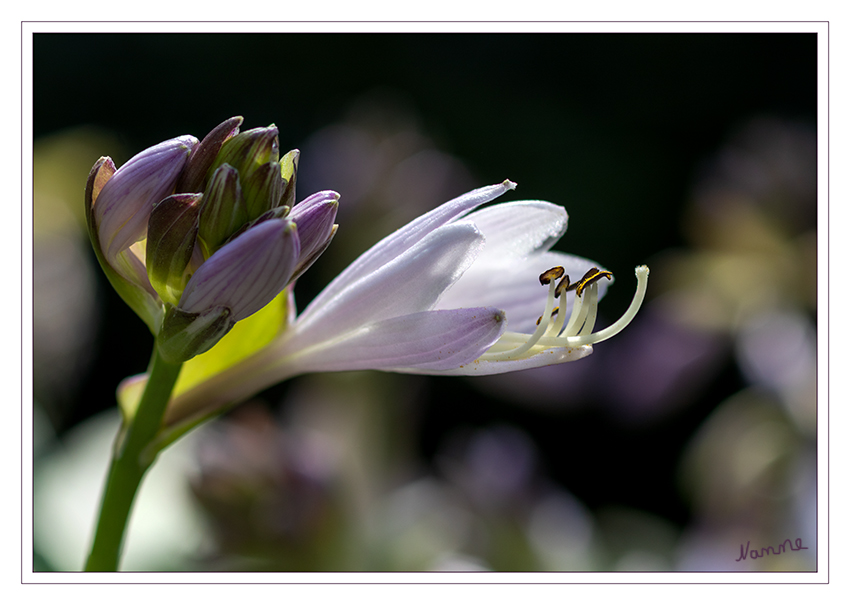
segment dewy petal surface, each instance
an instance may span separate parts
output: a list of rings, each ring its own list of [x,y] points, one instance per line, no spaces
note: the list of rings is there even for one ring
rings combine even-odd
[[[478,262],[487,263],[497,260],[503,260],[506,256],[523,257],[538,251],[547,251],[566,232],[568,219],[566,211],[563,207],[548,202],[538,201],[519,201],[499,204],[473,212],[459,221],[474,223],[485,237],[487,245]]]

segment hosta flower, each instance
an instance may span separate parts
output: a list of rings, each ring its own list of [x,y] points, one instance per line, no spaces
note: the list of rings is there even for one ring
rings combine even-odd
[[[183,136],[160,143],[136,155],[118,170],[109,157],[100,158],[90,173],[86,189],[87,217],[91,239],[100,263],[116,290],[153,331],[161,354],[170,361],[183,361],[210,348],[238,322],[264,307],[314,262],[329,244],[334,233],[338,194],[331,191],[319,192],[294,206],[298,150],[279,156],[277,127],[273,126],[240,132],[241,116],[223,122],[199,142],[194,136]]]
[[[251,356],[179,394],[171,404],[166,420],[173,424],[213,408],[243,399],[263,388],[300,373],[372,369],[400,372],[434,374],[491,374],[577,360],[591,354],[593,345],[622,330],[636,314],[645,294],[648,268],[636,268],[638,285],[634,300],[623,317],[607,328],[594,333],[597,305],[613,275],[589,260],[549,250],[567,228],[567,214],[562,207],[542,201],[511,202],[474,210],[516,186],[509,181],[467,193],[424,215],[389,236],[362,255],[329,284],[274,340]]]

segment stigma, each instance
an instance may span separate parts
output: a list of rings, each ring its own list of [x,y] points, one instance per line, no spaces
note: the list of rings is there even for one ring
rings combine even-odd
[[[508,361],[529,358],[549,349],[575,347],[598,343],[614,336],[624,329],[634,318],[641,306],[645,296],[649,271],[646,265],[636,267],[637,288],[633,300],[622,317],[606,328],[594,332],[598,301],[598,283],[601,278],[612,279],[612,273],[593,267],[577,282],[572,283],[562,267],[553,267],[539,276],[540,284],[548,287],[548,293],[543,313],[539,319],[534,333],[505,332],[499,339],[480,359],[484,361]],[[574,292],[572,310],[568,319],[566,316],[568,292]]]

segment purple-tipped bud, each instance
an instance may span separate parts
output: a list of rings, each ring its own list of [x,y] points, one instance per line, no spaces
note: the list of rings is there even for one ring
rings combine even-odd
[[[187,135],[169,140],[149,148],[130,159],[104,185],[94,205],[94,214],[102,249],[107,259],[113,259],[123,250],[145,237],[150,215],[154,205],[172,193],[176,182],[186,164],[190,152],[199,143],[195,137]]]
[[[180,300],[179,308],[186,313],[200,313],[212,307],[223,306],[232,310],[231,320],[237,321],[249,316],[262,308],[278,295],[289,282],[298,261],[300,249],[299,238],[295,224],[287,219],[272,219],[258,224],[227,243],[202,264],[189,281]]]
[[[299,239],[301,243],[300,256],[292,279],[296,278],[309,268],[328,246],[336,230],[335,220],[338,208],[339,194],[333,191],[322,191],[310,196],[292,208],[288,217],[297,225]]]
[[[112,159],[107,156],[99,158],[99,159],[92,168],[87,181],[85,193],[86,217],[88,229],[91,236],[94,237],[95,232],[95,222],[93,209],[96,201],[105,185],[112,177],[117,170]]]
[[[189,192],[203,192],[208,173],[222,147],[227,140],[238,134],[240,125],[244,119],[240,116],[236,116],[223,122],[216,127],[194,148],[186,167],[178,181],[176,187],[176,193]]]

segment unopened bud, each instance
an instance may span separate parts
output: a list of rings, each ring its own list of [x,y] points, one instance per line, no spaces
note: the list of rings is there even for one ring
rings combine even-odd
[[[172,195],[158,203],[154,208],[150,217],[146,247],[146,262],[148,279],[162,300],[175,305],[179,299],[185,284],[184,274],[193,254],[198,232],[201,194],[184,193]]]
[[[229,164],[238,170],[242,179],[247,179],[258,168],[263,164],[272,163],[277,164],[279,160],[278,128],[273,125],[268,127],[252,129],[238,134],[229,139],[224,143],[211,168],[210,174],[223,164]]]
[[[292,208],[288,217],[298,226],[298,234],[301,245],[299,258],[293,279],[297,278],[312,265],[328,246],[336,230],[335,220],[338,208],[339,194],[333,191],[323,191],[310,196]]]
[[[201,206],[200,225],[199,234],[205,247],[206,256],[211,255],[234,233],[248,221],[248,216],[244,201],[238,171],[228,164],[224,164],[216,170],[204,194],[204,199]]]
[[[179,303],[181,310],[190,313],[198,313],[215,306],[225,306],[232,310],[232,321],[238,321],[253,314],[271,301],[289,282],[299,257],[300,244],[295,224],[285,218],[267,220],[247,230],[224,245],[198,268],[187,284]]]
[[[178,181],[175,189],[177,193],[188,192],[203,192],[207,176],[217,156],[225,142],[229,139],[238,134],[243,119],[240,115],[224,121],[216,127],[193,149],[187,164]]]
[[[198,141],[193,136],[182,136],[151,147],[133,157],[111,176],[102,188],[93,207],[102,249],[108,259],[114,259],[119,253],[144,237],[150,215],[154,205],[173,192],[177,180],[186,163],[189,154]]]
[[[257,218],[267,211],[277,208],[280,204],[282,194],[286,183],[281,176],[280,166],[276,163],[268,163],[261,166],[248,177],[242,180],[243,192],[248,216],[251,220]]]

